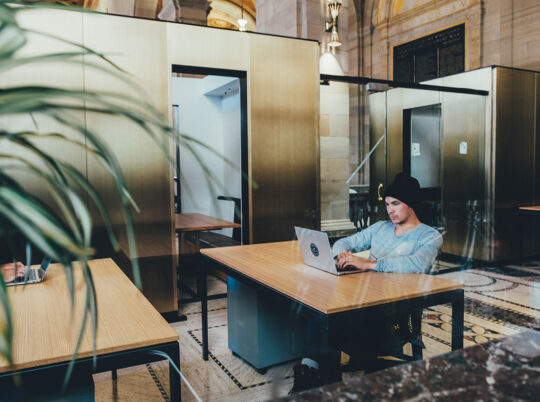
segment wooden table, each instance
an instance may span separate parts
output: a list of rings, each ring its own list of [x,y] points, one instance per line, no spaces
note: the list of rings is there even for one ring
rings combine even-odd
[[[518,207],[521,212],[527,214],[540,214],[540,205],[538,206],[526,206]]]
[[[151,353],[161,351],[168,355],[179,368],[179,353],[178,334],[165,320],[111,259],[98,259],[89,263],[95,286],[97,298],[98,319],[96,340],[97,366],[94,371],[92,357],[92,338],[89,323],[77,356],[76,365],[89,373],[107,371],[164,359]],[[14,326],[13,365],[9,366],[0,358],[0,384],[9,383],[11,374],[18,373],[24,374],[36,370],[42,371],[44,376],[63,378],[74,351],[81,321],[86,289],[80,269],[75,268],[75,304],[73,313],[65,277],[61,264],[52,264],[43,282],[25,286],[15,286],[8,289],[12,307]],[[180,400],[180,384],[179,377],[170,364],[169,368],[171,400]]]
[[[189,233],[193,235],[196,249],[196,254],[199,255],[200,251],[200,232],[204,231],[224,229],[227,228],[238,228],[242,226],[240,224],[212,217],[198,213],[180,213],[175,215],[175,226],[176,230],[179,234],[178,248],[180,252],[181,241],[180,236],[184,233]],[[200,300],[201,287],[202,281],[206,282],[206,273],[199,269],[197,277],[197,293],[193,292],[187,286],[183,287],[195,298],[187,300],[190,302]],[[226,296],[226,294],[211,295],[212,299],[222,298]],[[179,299],[179,303],[187,301]],[[185,319],[183,316],[180,320]]]
[[[390,317],[398,313],[448,303],[452,303],[452,350],[463,348],[464,299],[463,284],[434,276],[421,274],[405,274],[370,272],[340,276],[336,276],[304,264],[297,241],[248,245],[215,249],[204,249],[200,252],[208,259],[218,263],[220,267],[226,274],[252,286],[269,297],[291,303],[291,311],[297,311],[308,318],[326,331],[327,349],[336,348],[335,342],[338,332],[352,322],[358,322],[369,317]],[[202,290],[202,315],[203,359],[208,360],[208,332],[206,286]]]
[[[177,232],[196,232],[212,230],[217,230],[227,228],[238,228],[242,226],[240,224],[212,217],[198,213],[180,213],[175,215],[175,227]]]

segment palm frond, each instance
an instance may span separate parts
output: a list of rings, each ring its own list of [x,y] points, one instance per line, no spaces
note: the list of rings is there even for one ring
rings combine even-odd
[[[109,214],[100,195],[88,178],[73,165],[59,160],[50,152],[40,147],[39,140],[55,140],[82,150],[102,167],[111,179],[119,199],[119,206],[125,225],[129,253],[131,257],[135,284],[141,287],[132,213],[140,210],[128,189],[120,164],[114,154],[103,140],[104,136],[73,115],[94,114],[122,119],[140,130],[163,151],[164,159],[172,162],[169,152],[169,144],[171,140],[185,148],[202,168],[208,187],[215,198],[217,188],[224,190],[221,183],[201,158],[199,150],[204,149],[217,156],[231,166],[238,168],[233,162],[225,158],[208,145],[192,137],[181,134],[169,126],[166,119],[155,106],[145,100],[144,92],[130,75],[106,55],[79,43],[45,32],[18,26],[17,15],[36,8],[69,9],[64,6],[44,4],[28,6],[27,2],[0,0],[0,74],[28,65],[51,63],[78,65],[116,79],[130,86],[136,95],[129,95],[106,91],[33,85],[23,85],[0,88],[0,119],[29,115],[36,126],[35,130],[10,130],[0,125],[0,142],[22,153],[0,152],[0,234],[9,244],[10,249],[15,249],[15,239],[22,238],[40,251],[63,265],[72,306],[74,305],[75,285],[74,267],[81,270],[86,288],[84,311],[73,357],[77,355],[86,325],[89,320],[96,357],[97,305],[94,284],[88,262],[96,252],[91,246],[92,220],[85,197],[94,204],[105,225],[111,246],[117,251],[119,247]],[[3,279],[0,274],[0,303],[4,312],[4,319],[0,324],[0,354],[11,363],[12,355],[13,325],[8,295]],[[30,56],[18,55],[31,36],[37,35],[74,47],[68,51]],[[38,181],[54,205],[49,205],[26,189],[15,177],[24,177],[29,174]],[[37,122],[43,116],[59,127],[56,131],[42,133]],[[14,172],[25,172],[17,176]]]

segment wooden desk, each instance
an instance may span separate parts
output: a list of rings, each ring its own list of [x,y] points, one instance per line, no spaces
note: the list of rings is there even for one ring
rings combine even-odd
[[[338,332],[348,322],[358,321],[369,316],[374,317],[392,316],[398,313],[452,302],[452,351],[463,347],[464,294],[462,284],[434,276],[421,274],[403,274],[371,272],[340,276],[336,276],[304,264],[297,241],[283,242],[200,250],[205,257],[219,263],[220,267],[225,273],[266,293],[270,297],[286,300],[292,304],[291,311],[297,311],[327,330],[328,349],[330,350]],[[208,359],[207,308],[206,287],[202,288],[202,308],[203,360]]]
[[[97,360],[97,370],[93,370],[92,355],[93,351],[91,331],[89,322],[77,356],[76,365],[87,368],[88,373],[106,371],[164,359],[149,353],[161,351],[169,355],[174,363],[179,367],[179,353],[178,334],[173,329],[111,259],[101,259],[89,262],[96,290],[98,315],[96,344]],[[44,376],[63,376],[74,351],[81,321],[86,289],[80,269],[75,269],[75,301],[73,320],[71,313],[71,305],[65,276],[61,264],[52,264],[43,282],[25,286],[15,286],[8,289],[12,306],[14,325],[13,366],[8,366],[6,362],[0,359],[0,383],[15,372],[24,373],[35,369],[42,370]],[[180,383],[178,375],[170,365],[171,399],[180,400]]]
[[[179,234],[178,243],[178,249],[180,254],[181,246],[181,241],[180,234],[189,233],[193,235],[197,256],[200,252],[200,232],[204,231],[224,229],[227,228],[241,228],[240,224],[212,217],[198,213],[180,213],[175,215],[175,226],[176,230]],[[178,304],[187,302],[198,301],[200,298],[201,283],[206,281],[206,273],[199,269],[197,279],[197,292],[194,292],[186,286],[183,288],[193,296],[193,299],[181,300],[179,299]],[[210,298],[214,299],[226,297],[226,294],[211,295],[213,296]],[[182,316],[179,320],[184,320],[186,316]]]

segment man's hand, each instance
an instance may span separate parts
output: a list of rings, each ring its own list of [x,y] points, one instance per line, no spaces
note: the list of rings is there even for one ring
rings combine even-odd
[[[340,253],[337,257],[337,262],[336,264],[338,269],[343,269],[346,267],[351,266],[360,269],[375,269],[377,261],[375,260],[371,260],[366,258],[354,256],[351,252],[348,251]]]
[[[0,266],[0,271],[3,276],[6,283],[13,282],[15,278],[25,278],[26,268],[20,261],[15,263],[10,263],[4,264]]]
[[[352,252],[350,251],[345,251],[340,253],[339,253],[336,258],[336,260],[340,261],[339,260],[348,256],[352,256]]]

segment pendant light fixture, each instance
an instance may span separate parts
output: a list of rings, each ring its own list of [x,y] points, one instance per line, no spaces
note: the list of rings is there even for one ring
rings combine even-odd
[[[244,1],[242,0],[241,3],[241,18],[237,20],[238,28],[239,26],[239,31],[243,31],[242,32],[246,31],[246,26],[248,21],[244,18],[243,13],[244,13],[244,9],[243,5]]]

